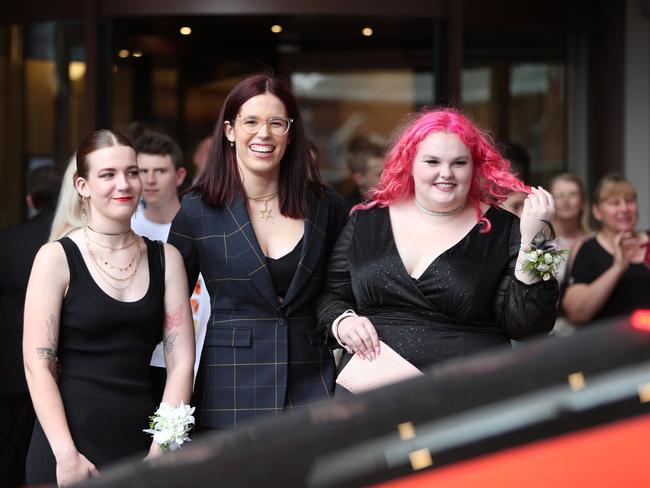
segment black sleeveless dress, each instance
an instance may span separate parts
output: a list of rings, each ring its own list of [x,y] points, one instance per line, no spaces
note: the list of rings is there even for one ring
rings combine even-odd
[[[155,410],[149,373],[149,364],[153,350],[162,338],[163,319],[164,280],[161,257],[162,247],[145,238],[151,283],[143,299],[133,302],[122,302],[107,295],[97,284],[89,273],[78,247],[71,239],[65,237],[59,240],[65,252],[70,272],[69,289],[62,303],[58,352],[60,375],[58,384],[71,434],[78,451],[89,459],[98,469],[134,454],[146,455],[152,438],[141,430],[148,428],[148,418]],[[38,420],[33,433],[26,465],[26,475],[28,484],[52,483],[56,481],[56,463],[49,444]]]

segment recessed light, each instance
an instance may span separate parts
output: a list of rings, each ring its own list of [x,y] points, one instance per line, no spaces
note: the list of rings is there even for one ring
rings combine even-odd
[[[180,28],[180,32],[182,35],[186,35],[186,36],[191,34],[192,30],[189,26],[184,26]]]
[[[138,58],[142,57],[143,54],[142,51],[133,51],[132,54],[132,56]]]
[[[118,51],[118,56],[121,58],[126,58],[130,55],[130,51],[126,49],[122,49]]]
[[[276,34],[280,33],[283,31],[283,27],[282,26],[278,24],[275,24],[271,26],[271,31]]]
[[[361,32],[363,36],[369,37],[373,35],[373,29],[370,27],[364,27]]]

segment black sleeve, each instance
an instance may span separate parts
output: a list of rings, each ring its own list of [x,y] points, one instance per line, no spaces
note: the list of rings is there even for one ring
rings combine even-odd
[[[316,313],[319,328],[329,344],[334,347],[340,347],[331,334],[331,325],[336,318],[348,309],[355,309],[355,299],[352,291],[349,260],[349,250],[353,241],[357,212],[349,219],[332,250],[330,255],[324,288],[316,304]]]
[[[519,219],[513,219],[509,232],[508,251],[509,261],[498,290],[495,302],[495,313],[497,320],[507,337],[514,339],[521,339],[538,334],[546,334],[552,330],[557,316],[557,305],[559,297],[559,289],[557,281],[553,278],[547,281],[541,281],[531,284],[526,284],[518,280],[515,276],[515,267],[520,265],[517,261],[520,244]]]
[[[194,290],[199,273],[199,261],[195,246],[195,238],[187,214],[187,199],[183,198],[183,203],[172,222],[167,242],[177,248],[182,256],[187,274],[188,282],[188,288],[190,296]]]
[[[591,240],[584,242],[577,253],[574,260],[573,265],[570,271],[569,281],[569,285],[576,284],[589,284],[596,280],[607,268],[603,269],[602,264],[597,262],[593,255],[592,251]]]
[[[330,222],[328,229],[328,239],[331,243],[329,247],[331,249],[343,230],[348,219],[348,209],[344,199],[332,191],[329,197],[331,203]]]

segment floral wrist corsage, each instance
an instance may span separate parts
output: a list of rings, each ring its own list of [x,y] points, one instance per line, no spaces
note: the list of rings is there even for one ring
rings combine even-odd
[[[534,237],[529,245],[522,245],[521,249],[525,252],[525,258],[522,264],[522,270],[545,281],[556,277],[557,270],[568,254],[569,250],[561,250],[557,248],[557,242],[553,226],[549,221],[543,220],[543,222],[550,228],[551,236],[547,237],[544,232],[540,230]]]
[[[143,431],[147,433],[152,434],[154,442],[160,445],[162,451],[172,451],[180,448],[183,443],[191,440],[188,434],[195,422],[193,415],[195,408],[181,402],[179,406],[173,407],[166,402],[162,402],[154,414],[150,417],[149,428]]]

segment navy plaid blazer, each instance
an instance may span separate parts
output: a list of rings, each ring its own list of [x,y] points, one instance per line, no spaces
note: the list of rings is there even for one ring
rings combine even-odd
[[[234,428],[245,422],[279,414],[286,409],[302,407],[327,398],[333,393],[334,369],[332,355],[318,329],[314,314],[314,305],[323,285],[329,253],[346,221],[345,201],[329,189],[323,196],[309,194],[309,215],[305,220],[301,254],[298,266],[282,304],[278,299],[267,265],[251,224],[243,198],[238,198],[234,204],[216,207],[205,204],[198,193],[189,193],[183,197],[181,207],[171,226],[168,242],[177,247],[183,257],[191,290],[200,271],[211,298],[211,315],[208,325],[197,378],[199,427],[216,428]]]

